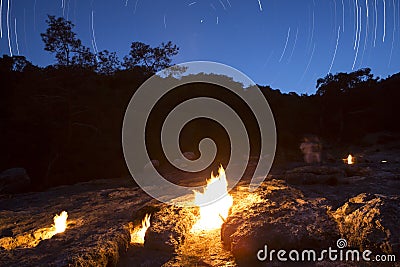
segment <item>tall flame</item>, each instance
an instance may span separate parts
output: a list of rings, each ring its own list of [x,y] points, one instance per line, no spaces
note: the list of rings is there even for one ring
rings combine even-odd
[[[355,163],[354,157],[350,154],[349,154],[347,158],[343,160],[349,165],[351,165]]]
[[[203,193],[194,190],[195,198],[194,204],[200,207],[200,215],[199,219],[192,228],[192,231],[210,230],[219,229],[225,220],[228,216],[229,210],[233,203],[233,199],[231,195],[230,196],[227,189],[228,185],[225,172],[222,166],[218,169],[218,175],[214,177],[213,173],[208,181]]]
[[[146,214],[141,223],[141,226],[139,226],[134,229],[130,232],[131,238],[131,243],[142,244],[144,244],[145,233],[150,226],[150,222],[151,214]]]
[[[55,214],[53,221],[54,219],[54,224],[53,226],[55,230],[54,229],[54,234],[56,234],[61,233],[65,231],[67,227],[67,222],[68,214],[66,211],[62,211],[60,214],[60,215]]]

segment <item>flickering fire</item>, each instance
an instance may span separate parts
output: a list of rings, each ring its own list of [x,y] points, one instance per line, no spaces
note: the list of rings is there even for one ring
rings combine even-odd
[[[207,180],[207,185],[203,193],[194,190],[195,198],[194,202],[200,209],[200,215],[199,219],[192,228],[192,231],[212,230],[219,229],[225,220],[228,216],[229,211],[233,203],[233,198],[228,192],[227,185],[228,187],[225,171],[221,165],[218,171],[218,176],[211,175],[211,179]]]
[[[139,226],[134,229],[130,232],[131,238],[131,243],[140,244],[144,244],[144,242],[145,234],[150,225],[150,222],[151,214],[146,214],[141,223],[141,226]]]
[[[54,226],[53,224],[54,230],[54,234],[56,234],[61,233],[65,231],[67,227],[67,222],[68,214],[66,211],[62,211],[60,214],[60,215],[55,214],[53,221],[54,219]]]
[[[28,248],[36,247],[42,240],[51,239],[55,234],[61,233],[65,231],[67,227],[67,223],[68,213],[65,211],[61,211],[60,215],[56,214],[53,219],[55,223],[50,226],[52,227],[46,227],[38,229],[33,232],[28,232],[20,234],[14,237],[6,237],[0,238],[0,248],[5,248],[3,249],[10,250],[15,249],[19,247]]]
[[[351,165],[355,163],[355,159],[350,153],[346,159],[344,159],[345,163],[348,163],[346,164]]]

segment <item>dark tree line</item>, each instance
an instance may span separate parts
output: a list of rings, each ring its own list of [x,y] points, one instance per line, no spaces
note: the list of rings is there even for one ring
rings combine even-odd
[[[398,110],[397,98],[400,96],[398,88],[399,83],[399,74],[394,75],[386,79],[382,80],[374,76],[369,68],[365,68],[349,73],[338,73],[334,75],[329,74],[323,78],[317,80],[317,95],[319,99],[319,118],[321,134],[336,142],[350,142],[364,133],[368,133],[380,131],[397,131],[400,129],[398,124],[395,119],[395,115]]]
[[[55,54],[56,64],[42,68],[35,66],[23,56],[4,56],[0,58],[0,144],[1,150],[0,171],[12,167],[25,167],[33,181],[34,189],[41,189],[51,186],[94,179],[118,177],[128,174],[121,147],[121,128],[126,107],[138,87],[153,73],[171,64],[172,57],[177,54],[178,48],[170,42],[154,47],[138,42],[132,42],[130,53],[120,62],[115,52],[104,51],[94,54],[73,34],[73,24],[63,19],[50,16],[47,21],[49,27],[42,35],[46,50]],[[278,143],[277,159],[291,160],[302,159],[298,147],[304,134],[316,134],[328,143],[339,145],[358,144],[365,134],[383,131],[400,132],[400,125],[397,118],[400,108],[397,102],[400,97],[400,73],[384,79],[375,78],[369,69],[363,69],[350,73],[329,74],[317,81],[315,95],[284,94],[267,86],[259,86],[273,111],[277,127]],[[233,97],[228,97],[226,91],[214,85],[198,83],[183,87],[165,98],[158,106],[149,125],[149,133],[158,133],[164,117],[172,107],[190,97],[209,95],[226,102],[242,116],[252,136],[252,147],[254,154],[260,139],[256,137],[257,124],[250,119],[251,115],[245,105]],[[185,150],[197,152],[198,141],[205,137],[212,137],[221,148],[228,147],[224,130],[216,125],[199,119],[184,129],[182,145]],[[150,142],[149,149],[155,158],[162,159],[156,138]],[[222,162],[230,155],[223,148],[217,159]],[[242,85],[230,81],[234,87]]]

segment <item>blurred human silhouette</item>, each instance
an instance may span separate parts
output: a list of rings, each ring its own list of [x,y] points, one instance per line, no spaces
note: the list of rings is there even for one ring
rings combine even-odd
[[[321,161],[321,152],[322,148],[321,143],[318,137],[316,136],[307,136],[309,137],[304,137],[303,141],[300,146],[300,149],[304,155],[304,161],[309,164],[318,163],[322,162]]]

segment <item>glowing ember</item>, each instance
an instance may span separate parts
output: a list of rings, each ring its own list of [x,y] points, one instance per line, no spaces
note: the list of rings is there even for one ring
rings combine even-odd
[[[131,236],[131,243],[141,244],[145,244],[144,243],[145,234],[150,225],[150,221],[151,215],[147,213],[141,223],[141,226],[139,226],[132,230],[130,234]]]
[[[61,233],[65,231],[67,227],[67,222],[68,214],[66,211],[62,211],[58,216],[57,213],[54,217],[54,223],[53,227],[55,228],[54,233],[55,234]]]
[[[194,190],[195,198],[195,204],[200,207],[200,218],[193,227],[192,231],[210,230],[219,229],[224,221],[227,217],[230,209],[233,203],[233,199],[231,195],[228,194],[227,186],[227,182],[226,178],[225,171],[222,166],[221,166],[216,177],[212,174],[210,179],[207,181],[207,185],[203,193]]]
[[[349,165],[351,165],[355,163],[355,159],[350,153],[346,159],[344,159],[344,162],[348,164]]]

